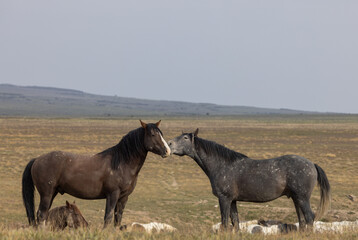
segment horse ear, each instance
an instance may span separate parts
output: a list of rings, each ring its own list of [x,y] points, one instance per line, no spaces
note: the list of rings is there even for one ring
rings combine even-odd
[[[73,205],[75,205],[75,201],[73,201]]]
[[[66,207],[69,208],[70,208],[70,204],[66,199]]]
[[[146,128],[147,126],[147,124],[143,122],[140,120],[139,120],[143,128]]]
[[[155,124],[157,128],[158,126],[159,128],[159,126],[161,122],[161,120],[160,120]]]
[[[194,136],[197,137],[198,136],[199,128],[197,128],[194,133]]]

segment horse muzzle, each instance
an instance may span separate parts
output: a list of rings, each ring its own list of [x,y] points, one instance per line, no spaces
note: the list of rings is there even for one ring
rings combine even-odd
[[[168,148],[166,148],[165,153],[161,155],[163,159],[164,158],[165,158],[171,155],[171,150],[168,146]]]

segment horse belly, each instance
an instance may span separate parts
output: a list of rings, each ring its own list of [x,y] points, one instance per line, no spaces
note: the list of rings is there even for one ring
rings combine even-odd
[[[59,192],[63,191],[63,193],[67,193],[75,197],[86,199],[102,199],[106,197],[103,190],[103,182],[92,174],[85,175],[81,174],[76,174],[69,176],[65,176],[61,179],[60,179],[58,188]]]
[[[83,199],[101,199],[105,198],[105,196],[103,192],[100,188],[95,188],[92,186],[89,188],[84,189],[80,187],[70,186],[72,187],[59,187],[59,190],[63,190],[63,193],[67,193],[75,197]]]
[[[267,178],[260,178],[262,179],[257,179],[253,182],[254,178],[250,181],[241,181],[238,190],[238,196],[237,201],[259,202],[266,202],[271,201],[280,197],[284,194],[286,184],[286,180],[279,180],[275,179],[275,180]]]
[[[111,171],[109,166],[109,162],[102,159],[97,159],[95,154],[95,156],[90,158],[83,156],[78,156],[73,158],[68,159],[64,168],[59,183],[60,188],[65,192],[76,197],[84,199],[101,199],[105,198],[109,190],[105,188],[106,183],[111,180],[116,182],[116,177]]]

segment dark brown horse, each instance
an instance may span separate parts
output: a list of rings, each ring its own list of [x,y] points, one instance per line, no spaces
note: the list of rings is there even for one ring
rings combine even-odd
[[[254,160],[249,158],[243,154],[236,152],[214,142],[199,138],[198,129],[192,133],[184,133],[168,142],[171,149],[172,153],[181,156],[186,155],[194,159],[210,179],[213,195],[218,196],[222,220],[222,226],[227,229],[230,215],[233,226],[238,230],[239,226],[239,221],[236,203],[238,201],[253,202],[268,202],[285,195],[293,200],[298,218],[300,229],[305,229],[307,223],[312,228],[315,216],[311,209],[310,202],[310,197],[314,187],[318,183],[320,187],[321,199],[318,217],[323,215],[328,209],[330,198],[330,185],[326,175],[322,168],[306,159],[302,157],[294,155],[287,155],[271,159],[259,160]]]
[[[52,230],[62,230],[66,228],[67,226],[71,228],[86,227],[88,227],[88,223],[85,219],[80,211],[74,201],[71,205],[68,201],[66,201],[66,205],[64,206],[57,207],[53,209],[50,210],[48,216],[46,223],[46,225],[50,226]]]
[[[106,199],[106,206],[104,220],[104,228],[111,222],[113,210],[115,218],[114,222],[115,226],[120,225],[123,211],[129,196],[135,188],[138,174],[143,165],[147,155],[148,151],[166,157],[170,155],[170,149],[165,141],[159,128],[160,121],[154,124],[147,124],[141,121],[142,127],[133,130],[123,137],[118,144],[110,148],[92,156],[87,156],[58,151],[48,153],[30,161],[24,171],[22,181],[22,193],[28,219],[30,225],[36,225],[34,211],[34,187],[35,185],[40,195],[40,202],[37,214],[37,223],[43,223],[47,218],[49,209],[54,199],[58,193],[62,194],[67,193],[73,196],[83,199]]]

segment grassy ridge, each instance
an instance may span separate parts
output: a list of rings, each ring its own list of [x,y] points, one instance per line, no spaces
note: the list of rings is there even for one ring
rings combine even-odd
[[[112,96],[97,95],[69,89],[42,87],[27,87],[4,84],[0,84],[0,111],[1,115],[10,116],[67,116],[76,117],[89,116],[93,117],[116,116],[188,116],[223,115],[262,114],[292,114],[307,113],[309,112],[284,109],[274,109],[253,107],[241,106],[230,106],[202,103],[195,103],[174,101],[154,100],[150,100]]]
[[[30,159],[53,150],[62,150],[82,154],[93,154],[114,145],[129,131],[140,126],[138,120],[118,119],[48,119],[26,118],[0,118],[0,238],[42,238],[67,239],[85,238],[92,239],[104,238],[113,239],[120,237],[136,239],[199,239],[229,239],[237,237],[229,234],[211,235],[211,225],[220,221],[220,213],[217,200],[212,194],[209,181],[194,161],[186,157],[171,156],[165,159],[150,153],[140,173],[136,189],[130,197],[123,216],[123,224],[129,224],[134,221],[145,223],[153,221],[169,223],[179,229],[177,234],[156,234],[152,236],[135,233],[122,233],[112,228],[102,231],[105,200],[95,200],[91,201],[75,199],[78,206],[91,225],[90,230],[68,231],[54,233],[29,229],[22,229],[27,223],[21,196],[21,175],[25,166]],[[258,118],[242,117],[238,118],[172,119],[163,119],[160,127],[167,140],[179,135],[183,131],[193,131],[196,127],[200,128],[199,136],[212,140],[257,159],[268,158],[286,154],[297,154],[308,158],[322,167],[328,175],[332,188],[332,208],[323,219],[327,221],[357,220],[358,216],[358,204],[349,200],[345,195],[358,193],[358,148],[358,117],[354,116],[316,117],[299,116],[286,118]],[[291,200],[282,198],[263,204],[249,203],[238,203],[239,216],[241,220],[264,219],[275,219],[292,223],[297,222],[296,214]],[[285,235],[280,237],[287,239],[323,238],[332,239],[357,237],[356,231],[344,234]],[[71,202],[74,198],[66,194],[55,198],[54,207],[63,205],[67,199]],[[311,199],[313,210],[317,209],[319,198],[318,188],[316,188]],[[246,239],[260,239],[255,236],[240,234]],[[39,202],[37,194],[35,201],[36,209]],[[148,122],[159,119],[144,119]]]

